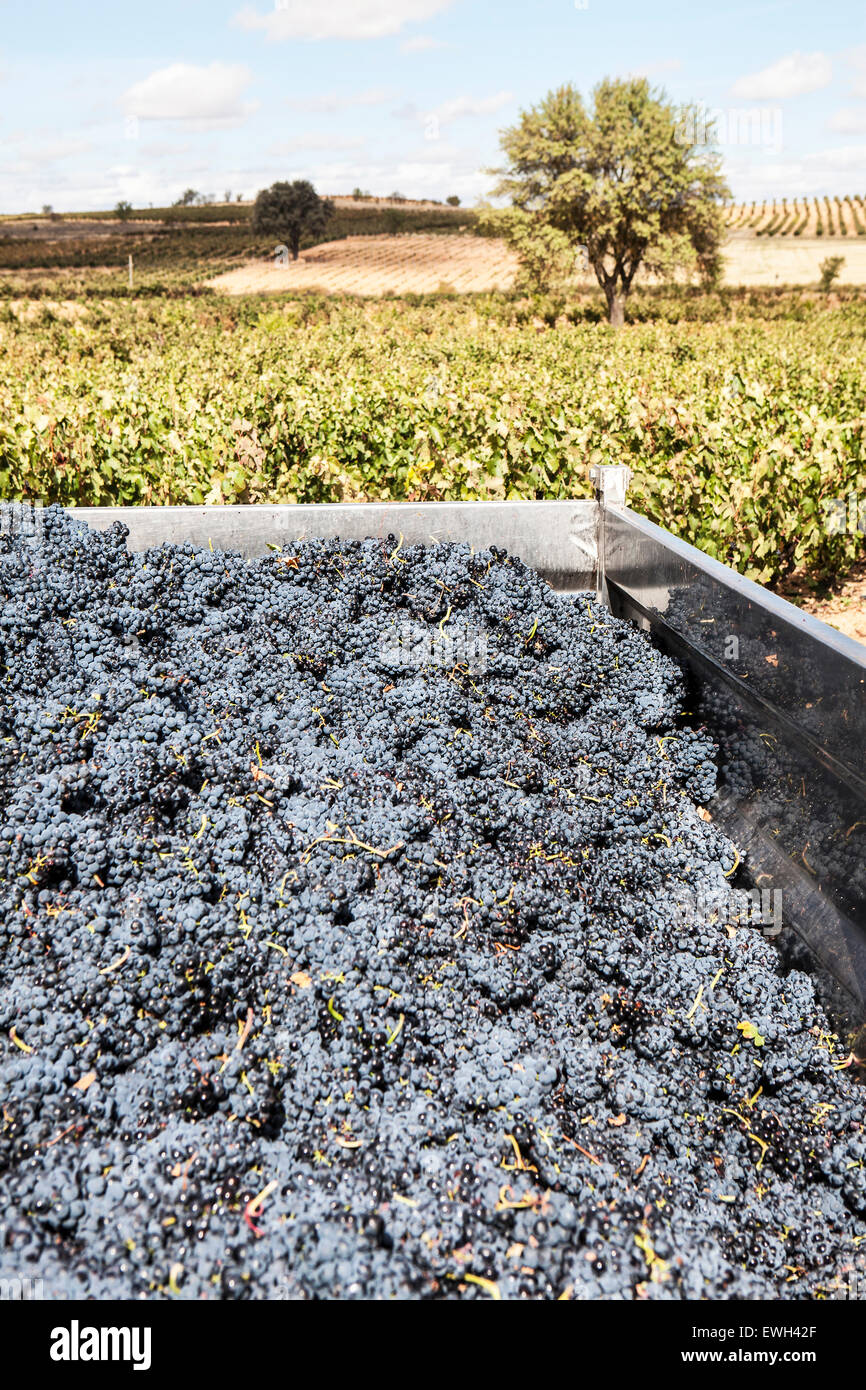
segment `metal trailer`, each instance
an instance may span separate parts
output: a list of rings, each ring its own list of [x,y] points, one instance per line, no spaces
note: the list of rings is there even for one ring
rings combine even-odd
[[[101,530],[118,520],[128,527],[132,551],[171,541],[237,551],[251,558],[307,538],[403,537],[404,544],[461,541],[480,549],[495,545],[519,557],[562,592],[595,591],[615,615],[636,622],[682,663],[688,683],[690,722],[707,725],[719,746],[720,788],[707,810],[738,846],[755,900],[773,908],[761,917],[775,922],[779,905],[784,922],[807,947],[834,982],[836,1009],[842,1007],[849,1025],[866,1021],[866,648],[654,525],[624,505],[630,469],[611,465],[592,470],[596,500],[533,502],[449,502],[173,507],[75,508],[70,514]]]

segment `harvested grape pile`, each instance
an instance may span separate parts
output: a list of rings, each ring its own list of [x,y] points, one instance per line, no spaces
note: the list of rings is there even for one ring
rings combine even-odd
[[[866,1233],[864,1104],[804,972],[780,973],[776,947],[754,928],[683,917],[682,900],[732,883],[736,850],[698,811],[714,788],[714,746],[688,723],[680,672],[639,633],[585,596],[561,597],[518,561],[494,550],[312,541],[258,561],[182,547],[129,555],[121,526],[97,535],[51,507],[40,539],[5,534],[0,542],[2,686],[0,761],[0,1276],[42,1278],[45,1297],[796,1298],[828,1286]]]

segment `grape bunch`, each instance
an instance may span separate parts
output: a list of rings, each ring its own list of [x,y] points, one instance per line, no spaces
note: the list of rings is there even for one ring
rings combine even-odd
[[[848,1276],[866,1229],[866,1142],[857,1076],[803,969],[791,968],[759,930],[681,908],[737,881],[738,853],[702,808],[715,789],[717,748],[687,717],[681,672],[645,635],[585,595],[560,596],[517,559],[496,549],[311,540],[257,559],[174,544],[131,555],[121,524],[99,534],[51,506],[36,543],[5,528],[0,544],[0,1276],[41,1278],[46,1298],[794,1298],[818,1296]]]

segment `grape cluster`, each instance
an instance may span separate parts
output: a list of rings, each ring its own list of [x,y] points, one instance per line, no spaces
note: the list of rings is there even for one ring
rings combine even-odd
[[[700,809],[715,788],[716,747],[685,718],[681,673],[645,636],[585,595],[563,597],[505,552],[450,545],[408,548],[398,538],[307,542],[254,561],[185,544],[129,554],[121,525],[99,534],[50,507],[38,543],[9,533],[0,537],[0,1213],[0,1276],[38,1277],[51,1298],[686,1298],[803,1297],[827,1288],[853,1260],[866,1228],[866,1146],[861,1095],[806,973],[786,966],[761,932],[681,912],[683,890],[699,901],[734,881],[737,851]],[[430,639],[400,647],[407,624]],[[447,639],[459,627],[475,655]]]

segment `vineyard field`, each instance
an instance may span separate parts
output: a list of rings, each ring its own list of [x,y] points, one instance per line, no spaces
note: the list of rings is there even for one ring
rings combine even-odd
[[[516,260],[502,241],[473,236],[476,214],[472,209],[388,200],[341,198],[324,233],[304,239],[299,263],[275,265],[275,238],[255,236],[251,228],[249,203],[135,210],[125,222],[110,214],[0,218],[0,297],[17,297],[48,292],[59,297],[95,292],[120,293],[128,283],[128,262],[134,260],[134,288],[142,293],[200,291],[210,285],[229,295],[307,289],[331,293],[369,295],[503,290],[514,284]],[[726,286],[817,286],[823,260],[830,254],[842,255],[839,283],[852,286],[866,285],[866,212],[861,198],[742,205],[726,209],[727,234],[723,250],[723,281]],[[592,272],[576,275],[573,288],[598,291]],[[638,272],[637,284],[652,284],[652,278]]]
[[[628,462],[635,471],[634,504],[665,527],[764,583],[805,568],[813,574],[843,574],[864,557],[863,533],[830,525],[835,499],[866,495],[866,305],[852,297],[835,309],[797,297],[742,301],[752,311],[732,321],[638,323],[615,335],[598,323],[523,317],[506,297],[357,300],[307,296],[228,299],[204,297],[90,299],[56,303],[9,300],[0,309],[0,495],[68,504],[98,504],[575,497],[587,494],[589,465]]]
[[[105,273],[114,270],[122,276],[132,255],[139,285],[194,285],[224,270],[247,264],[252,257],[273,256],[275,237],[254,235],[251,225],[251,204],[235,204],[135,210],[125,221],[110,213],[0,218],[0,290],[82,272],[84,277],[110,279]],[[381,238],[416,232],[421,237],[440,235],[453,238],[456,232],[473,227],[475,216],[471,210],[426,203],[339,199],[323,234],[303,238],[303,247],[350,238],[357,243],[366,237]]]
[[[729,232],[749,233],[757,237],[826,237],[831,238],[866,237],[866,200],[861,194],[831,197],[767,200],[731,205],[726,209],[725,224]]]

